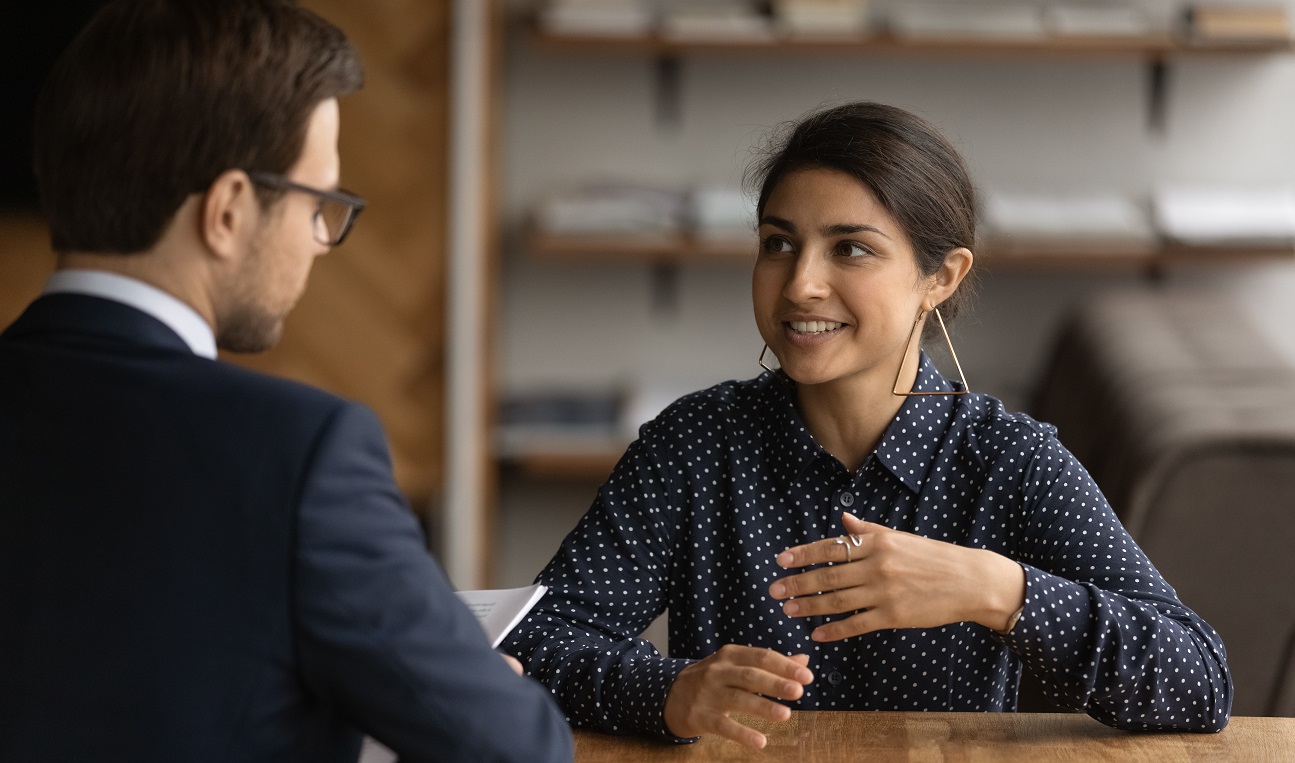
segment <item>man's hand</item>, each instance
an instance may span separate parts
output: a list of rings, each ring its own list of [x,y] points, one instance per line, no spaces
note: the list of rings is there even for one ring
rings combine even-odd
[[[777,564],[787,569],[830,563],[834,564],[784,578],[770,585],[770,596],[784,601],[783,612],[794,617],[856,613],[819,627],[811,634],[815,641],[834,641],[883,629],[936,627],[956,622],[973,621],[999,631],[1005,629],[1011,616],[1024,602],[1025,575],[1018,563],[991,551],[964,547],[895,530],[860,520],[847,512],[842,519],[847,533],[858,536],[858,545],[847,539],[844,545],[831,538],[788,549],[777,556]]]
[[[741,713],[765,718],[771,721],[784,721],[790,718],[790,708],[771,699],[795,700],[803,696],[803,686],[813,682],[813,674],[807,667],[809,657],[805,654],[786,656],[768,649],[730,644],[681,671],[670,690],[665,706],[665,722],[671,732],[681,737],[717,734],[755,749],[762,749],[767,741],[763,734],[732,719],[731,713]]]

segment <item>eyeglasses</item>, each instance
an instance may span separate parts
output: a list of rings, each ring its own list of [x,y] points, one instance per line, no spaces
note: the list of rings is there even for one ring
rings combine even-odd
[[[253,183],[266,187],[281,190],[303,192],[316,197],[321,201],[312,219],[316,241],[331,247],[340,245],[349,233],[357,217],[367,204],[366,199],[342,190],[325,190],[299,184],[291,181],[279,174],[255,171],[248,171],[248,175]]]

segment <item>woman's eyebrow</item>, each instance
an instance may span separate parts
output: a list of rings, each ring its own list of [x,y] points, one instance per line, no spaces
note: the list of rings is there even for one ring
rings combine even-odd
[[[863,232],[870,232],[875,233],[889,239],[890,237],[877,227],[865,224],[840,223],[828,226],[822,229],[822,233],[826,236],[848,235]]]
[[[849,223],[838,223],[824,227],[821,231],[824,236],[831,236],[848,235],[863,232],[872,232],[889,239],[891,237],[875,226],[865,224]],[[766,215],[760,219],[760,225],[771,225],[791,233],[797,233],[797,226],[789,220],[772,215]]]
[[[760,225],[771,225],[791,233],[796,233],[797,229],[794,223],[786,219],[771,215],[764,215],[759,222]]]

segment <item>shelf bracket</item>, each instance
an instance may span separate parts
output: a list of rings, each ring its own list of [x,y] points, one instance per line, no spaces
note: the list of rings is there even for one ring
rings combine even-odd
[[[655,95],[655,120],[660,129],[677,130],[682,120],[681,64],[679,56],[670,54],[661,54],[656,58]]]
[[[653,312],[661,316],[672,316],[677,312],[679,301],[679,267],[676,262],[668,261],[657,261],[652,264],[652,297],[651,301]]]
[[[1170,72],[1168,60],[1162,55],[1156,55],[1151,58],[1148,64],[1148,107],[1147,116],[1148,128],[1152,134],[1158,137],[1163,137],[1167,128],[1167,116]]]

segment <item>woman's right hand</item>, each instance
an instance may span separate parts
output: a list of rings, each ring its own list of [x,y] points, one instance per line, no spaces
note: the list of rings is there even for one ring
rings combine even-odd
[[[768,649],[729,644],[707,657],[687,667],[679,673],[667,697],[664,710],[665,722],[672,734],[683,737],[717,734],[755,749],[762,749],[767,741],[763,734],[732,719],[730,714],[739,713],[761,717],[775,722],[790,719],[790,708],[771,699],[796,700],[803,696],[803,686],[813,682],[813,674],[807,667],[809,657],[805,654],[786,656]]]

